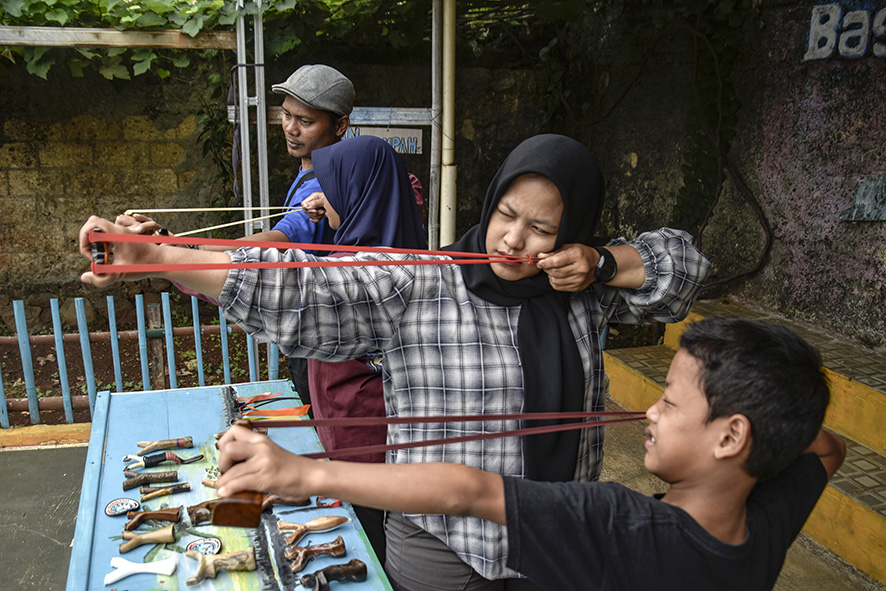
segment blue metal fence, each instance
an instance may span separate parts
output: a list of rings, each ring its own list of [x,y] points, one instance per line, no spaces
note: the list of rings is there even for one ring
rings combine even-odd
[[[31,424],[41,424],[39,399],[35,378],[31,347],[33,338],[29,335],[23,301],[13,301],[16,333]],[[58,377],[66,423],[74,423],[74,413],[58,300],[50,301],[55,351],[58,368]],[[95,344],[89,332],[83,298],[75,298],[75,307],[90,414],[94,408],[97,392],[97,387],[93,363],[92,348]],[[148,338],[156,338],[145,322],[145,303],[142,295],[136,295],[135,302],[138,348],[143,390],[151,390]],[[166,352],[169,388],[178,388],[175,355],[175,339],[169,293],[162,293],[161,300],[163,325],[162,331]],[[114,384],[117,392],[124,392],[124,385],[115,306],[113,296],[107,296],[109,328],[109,338],[114,369]],[[201,324],[197,298],[191,296],[191,309],[197,377],[200,386],[207,385],[203,357],[202,337],[207,327]],[[229,337],[234,331],[218,309],[220,343],[224,374],[224,384],[232,384]],[[246,335],[248,375],[250,381],[259,381],[258,348],[252,336]],[[279,378],[279,351],[275,344],[267,346],[267,379],[274,380]],[[0,367],[0,428],[10,428],[2,367]]]

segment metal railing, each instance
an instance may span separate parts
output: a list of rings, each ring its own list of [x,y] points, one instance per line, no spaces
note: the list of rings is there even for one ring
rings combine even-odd
[[[173,327],[169,293],[163,292],[160,304],[148,304],[148,316],[143,296],[139,294],[135,298],[137,331],[118,331],[114,299],[112,295],[107,297],[109,332],[88,332],[86,308],[83,298],[74,299],[78,334],[63,334],[58,298],[50,300],[53,335],[28,335],[24,301],[13,301],[16,335],[12,337],[0,337],[0,341],[11,340],[18,343],[30,422],[34,425],[41,423],[40,410],[63,409],[66,423],[74,423],[74,407],[88,405],[91,416],[98,390],[92,352],[93,344],[106,341],[110,344],[114,375],[115,392],[124,392],[124,386],[120,347],[120,340],[137,339],[141,374],[141,390],[150,390],[154,387],[165,388],[168,374],[168,388],[179,388],[176,368],[175,337],[194,335],[194,356],[199,387],[207,384],[203,356],[202,337],[207,334],[219,334],[225,385],[232,383],[229,335],[243,330],[228,323],[219,308],[218,313],[219,325],[201,325],[197,298],[191,296],[192,327]],[[41,397],[36,386],[35,371],[32,356],[32,345],[54,343],[58,370],[58,380],[61,396]],[[79,341],[87,396],[72,396],[64,345],[65,341]],[[10,428],[9,408],[17,408],[24,402],[20,399],[7,400],[3,379],[3,369],[0,365],[0,428]],[[246,341],[249,381],[259,381],[259,355],[255,340],[247,334]],[[271,343],[267,348],[267,378],[274,381],[279,375],[279,349]],[[165,343],[166,363],[162,361],[162,351],[148,346],[160,340]]]

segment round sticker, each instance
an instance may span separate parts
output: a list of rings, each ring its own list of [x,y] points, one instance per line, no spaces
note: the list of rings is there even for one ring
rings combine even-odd
[[[105,509],[106,516],[116,516],[125,514],[129,511],[138,509],[140,507],[140,503],[134,499],[120,498],[121,499],[116,499],[108,503]]]
[[[221,548],[221,540],[213,537],[208,537],[206,538],[202,538],[195,540],[188,544],[187,549],[188,551],[195,550],[204,555],[208,555],[217,554]]]

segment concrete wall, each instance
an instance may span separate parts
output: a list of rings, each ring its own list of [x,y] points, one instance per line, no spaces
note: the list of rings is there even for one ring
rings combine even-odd
[[[49,297],[85,296],[94,301],[103,300],[105,295],[79,285],[78,277],[88,266],[76,251],[77,232],[91,213],[112,218],[130,208],[188,207],[207,202],[212,192],[214,171],[198,147],[196,118],[205,86],[181,82],[166,84],[113,84],[98,76],[75,79],[56,67],[48,82],[27,74],[23,68],[8,68],[0,81],[0,286],[0,317],[8,327],[12,320],[10,299],[26,300],[29,324],[34,330],[49,322]],[[149,282],[111,290],[125,296],[151,289]]]
[[[731,296],[850,337],[870,347],[886,348],[886,100],[886,1],[854,0],[827,4],[803,1],[762,4],[761,26],[747,26],[733,80],[741,106],[730,158],[764,212],[773,231],[773,244],[761,270],[704,295]],[[655,26],[651,12],[599,22],[589,20],[569,42],[571,109],[576,112],[586,101],[591,107],[573,129],[559,129],[585,142],[599,158],[607,181],[607,211],[603,220],[608,233],[630,236],[668,222],[681,178],[687,112],[693,100],[693,36],[687,28]],[[711,222],[701,238],[702,248],[715,264],[714,280],[752,269],[762,249],[762,229],[735,184],[727,182]],[[812,31],[813,52],[807,51]]]
[[[883,187],[886,172],[886,28],[874,34],[874,17],[886,17],[886,2],[851,1],[820,4],[809,2],[782,4],[764,9],[764,28],[750,31],[742,56],[739,94],[743,105],[732,155],[773,226],[773,246],[762,272],[730,288],[729,292],[756,304],[855,338],[867,346],[886,347],[886,191]],[[739,269],[756,253],[743,245],[759,243],[759,231],[735,191],[731,191],[705,237],[706,247],[722,268]],[[878,200],[881,206],[869,208],[867,215],[850,214],[857,202]],[[816,59],[807,59],[810,31],[814,50],[819,39],[824,46]],[[870,19],[865,35],[860,25],[844,24],[860,17]],[[842,17],[822,25],[821,11]],[[822,39],[823,29],[834,43],[833,51],[827,51],[827,39]],[[736,225],[736,220],[747,220],[748,226]],[[850,222],[847,217],[864,218]]]

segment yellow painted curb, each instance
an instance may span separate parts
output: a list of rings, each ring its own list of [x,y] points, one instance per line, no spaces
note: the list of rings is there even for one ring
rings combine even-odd
[[[51,445],[83,443],[88,443],[91,430],[91,423],[75,423],[62,425],[37,425],[33,426],[0,430],[0,448],[8,447]]]
[[[886,397],[882,392],[831,369],[825,368],[831,387],[831,400],[825,421],[825,426],[881,454],[886,454],[886,430],[882,429],[886,422]],[[692,311],[684,321],[667,325],[663,342],[667,346],[676,351],[679,347],[679,340],[690,322],[703,319],[705,314]],[[734,305],[723,309],[721,313],[744,315],[745,311],[741,305]]]
[[[886,520],[879,514],[859,504],[832,486],[827,486],[817,505],[804,526],[804,530],[807,534],[854,566],[880,582],[886,584]]]
[[[685,331],[689,323],[702,320],[704,316],[690,311],[690,314],[682,321],[674,323],[668,323],[665,328],[665,333],[663,343],[671,349],[675,351],[679,350],[679,342],[682,335]]]
[[[604,351],[604,366],[610,379],[609,393],[611,398],[615,400],[629,410],[638,411],[644,411],[654,404],[661,396],[664,389],[651,380],[647,379],[641,374]]]
[[[825,425],[847,437],[881,454],[886,453],[886,396],[870,387],[826,368],[825,372],[830,382],[831,400],[826,414]]]

